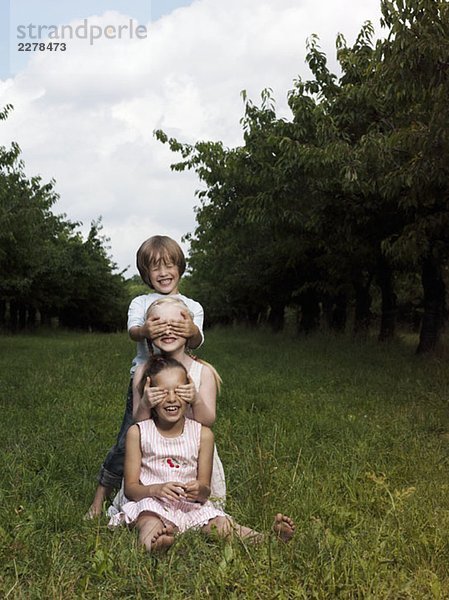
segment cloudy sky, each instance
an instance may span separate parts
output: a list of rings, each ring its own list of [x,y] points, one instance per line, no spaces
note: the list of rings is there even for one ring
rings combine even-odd
[[[144,239],[155,234],[167,234],[180,241],[181,236],[195,229],[195,190],[201,186],[194,173],[171,173],[169,164],[178,158],[152,136],[157,127],[182,141],[221,140],[228,146],[240,145],[243,105],[240,93],[243,88],[257,104],[262,89],[272,87],[279,116],[289,116],[285,98],[296,76],[309,77],[304,59],[306,39],[314,32],[318,35],[331,67],[335,68],[335,37],[340,31],[351,44],[365,20],[371,20],[379,34],[380,0],[97,0],[80,0],[70,3],[53,0],[0,0],[0,54],[0,107],[10,102],[15,108],[6,122],[0,122],[0,145],[8,146],[13,140],[20,144],[28,176],[40,174],[45,181],[54,178],[60,198],[54,210],[84,224],[82,230],[87,232],[90,222],[102,215],[105,235],[110,238],[110,254],[122,270],[129,265],[128,276],[135,274],[135,251]],[[39,43],[37,26],[41,25],[41,36],[54,35],[47,42],[62,42],[57,27],[65,26],[66,51],[18,52],[18,43]]]

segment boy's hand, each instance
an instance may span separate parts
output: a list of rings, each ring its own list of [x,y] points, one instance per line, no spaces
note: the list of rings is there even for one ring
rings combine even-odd
[[[205,503],[209,495],[209,489],[205,486],[201,484],[198,480],[192,480],[184,485],[185,494],[186,499],[193,502]]]
[[[173,333],[182,337],[188,339],[197,333],[197,328],[188,312],[181,310],[182,319],[178,320],[174,320],[170,321],[170,326]]]
[[[145,322],[141,329],[141,333],[147,338],[152,340],[156,339],[162,335],[167,331],[168,326],[168,322],[156,316],[150,316]]]
[[[176,395],[182,400],[187,403],[191,405],[195,404],[196,398],[196,390],[193,382],[189,374],[188,379],[189,383],[178,386],[175,390]]]
[[[155,496],[161,499],[165,499],[178,500],[182,498],[186,498],[185,485],[180,482],[169,482],[165,483],[156,485],[156,489]]]
[[[165,389],[157,387],[151,387],[151,381],[150,377],[147,377],[143,392],[142,399],[143,404],[151,409],[155,407],[159,404],[165,399],[167,395],[167,391]]]

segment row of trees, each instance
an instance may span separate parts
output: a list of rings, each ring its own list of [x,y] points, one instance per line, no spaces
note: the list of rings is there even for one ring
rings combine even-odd
[[[77,229],[79,224],[67,220],[65,215],[54,215],[51,209],[58,197],[54,189],[54,182],[43,183],[40,177],[27,178],[18,145],[13,143],[10,148],[0,147],[0,329],[16,330],[34,326],[37,322],[48,323],[56,316],[63,326],[111,331],[124,326],[128,297],[122,274],[116,272],[116,267],[107,254],[106,241],[102,235],[100,221],[93,222],[86,240]],[[9,104],[0,113],[0,119],[4,121],[12,108]]]
[[[364,331],[370,325],[372,290],[378,290],[380,301],[380,340],[390,339],[395,333],[399,288],[417,291],[423,312],[418,352],[430,351],[437,343],[444,323],[449,239],[449,4],[439,0],[382,0],[382,25],[389,31],[384,39],[373,42],[373,26],[366,22],[352,48],[340,34],[337,39],[337,58],[341,68],[340,78],[331,72],[314,35],[308,42],[307,62],[313,75],[310,81],[296,80],[288,98],[292,120],[278,119],[270,90],[264,90],[260,107],[246,98],[243,124],[244,146],[228,149],[220,142],[199,142],[194,145],[183,144],[158,130],[155,135],[183,158],[171,167],[175,170],[194,169],[205,184],[196,213],[197,227],[190,240],[191,292],[204,302],[211,321],[228,322],[239,318],[255,322],[266,317],[275,329],[282,328],[286,306],[300,306],[299,328],[306,332],[315,329],[324,314],[330,327],[341,330],[346,326],[348,306],[353,306],[355,331]]]

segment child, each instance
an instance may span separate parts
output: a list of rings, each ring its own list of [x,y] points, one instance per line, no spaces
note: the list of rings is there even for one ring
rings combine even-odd
[[[179,320],[181,313],[186,311],[187,307],[181,299],[171,296],[167,296],[155,301],[149,308],[147,312],[147,318],[156,317],[167,323],[166,330],[154,343],[157,350],[165,357],[175,359],[183,365],[188,374],[188,383],[178,388],[177,394],[187,403],[186,416],[206,426],[213,426],[216,416],[216,395],[220,385],[221,379],[215,369],[209,364],[199,359],[194,359],[186,353],[186,340],[182,337],[173,333],[170,324]],[[134,421],[141,421],[150,418],[150,411],[166,398],[166,390],[153,386],[150,377],[146,380],[142,379],[146,363],[136,368],[133,380],[133,415]],[[223,467],[217,452],[214,447],[212,478],[211,483],[211,501],[220,508],[224,507],[226,496],[226,487]],[[113,501],[115,509],[123,502],[123,489]],[[113,515],[115,511],[113,507],[107,513]]]
[[[172,545],[175,533],[182,533],[192,528],[200,528],[207,533],[215,532],[224,537],[234,535],[256,542],[263,540],[263,535],[249,528],[238,524],[228,515],[209,501],[214,437],[210,429],[194,420],[186,418],[187,405],[178,391],[188,385],[187,371],[181,363],[172,358],[153,356],[149,361],[143,373],[142,382],[151,382],[151,386],[163,391],[164,395],[151,410],[152,417],[131,426],[126,437],[125,478],[125,490],[126,498],[120,513],[111,518],[109,525],[114,526],[124,522],[137,527],[140,541],[148,550],[166,549]],[[276,514],[273,530],[281,540],[288,541],[293,537],[295,526],[291,519],[281,514]]]
[[[147,339],[156,340],[166,328],[167,323],[156,316],[146,317],[147,308],[156,300],[168,296],[181,298],[189,309],[182,312],[176,322],[171,323],[171,331],[186,339],[190,348],[195,348],[202,344],[203,338],[202,330],[204,313],[201,304],[180,294],[178,288],[180,279],[185,270],[186,262],[181,248],[175,241],[166,236],[152,236],[141,245],[137,253],[137,267],[144,282],[156,291],[154,293],[138,296],[130,304],[128,312],[128,329],[131,339],[137,342],[137,352],[131,367],[131,378],[128,388],[125,412],[115,445],[110,450],[103,463],[98,478],[98,484],[93,501],[87,514],[89,519],[100,515],[104,501],[111,493],[114,488],[120,488],[123,473],[125,436],[129,426],[133,423],[132,412],[132,384],[134,372],[137,366],[144,363],[149,357]]]
[[[196,348],[202,344],[204,338],[202,332],[204,313],[201,305],[179,293],[179,281],[185,270],[186,266],[185,258],[181,249],[175,241],[165,236],[153,236],[142,244],[137,253],[137,267],[144,282],[157,292],[136,297],[131,303],[128,312],[128,329],[131,339],[137,342],[137,354],[133,361],[134,367],[145,362],[149,357],[146,339],[155,340],[164,330],[166,323],[155,316],[146,319],[147,309],[155,300],[170,295],[182,299],[193,316],[193,320],[186,310],[182,318],[172,325],[173,332],[187,339],[189,348]]]

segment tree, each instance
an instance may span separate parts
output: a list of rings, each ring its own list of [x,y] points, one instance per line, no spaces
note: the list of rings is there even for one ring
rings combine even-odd
[[[366,330],[369,324],[372,286],[376,283],[381,293],[380,341],[393,337],[397,312],[396,277],[421,269],[423,290],[424,315],[418,352],[435,348],[445,312],[445,289],[442,273],[448,254],[447,172],[448,168],[448,96],[449,34],[447,4],[436,0],[398,0],[382,2],[383,22],[390,30],[386,38],[373,44],[373,27],[367,22],[350,49],[341,35],[337,39],[337,55],[343,73],[339,79],[329,71],[315,35],[309,40],[307,60],[314,77],[309,81],[297,80],[289,98],[292,120],[277,119],[269,89],[264,91],[260,108],[245,99],[244,146],[226,150],[219,142],[184,145],[156,131],[157,137],[183,156],[173,169],[193,168],[206,185],[197,210],[198,228],[189,238],[192,250],[192,281],[204,289],[220,310],[230,313],[232,308],[223,308],[229,298],[238,299],[250,314],[252,296],[258,316],[269,310],[274,324],[281,326],[284,306],[295,303],[301,307],[303,331],[317,326],[320,302],[331,322],[343,327],[348,299],[355,302],[355,330]],[[246,299],[238,289],[243,278],[252,293]],[[252,259],[246,263],[238,254],[249,253]]]
[[[276,159],[276,150],[267,134],[277,125],[270,95],[267,91],[263,96],[263,107],[260,111],[248,101],[244,123],[245,146],[234,150],[224,149],[221,143],[199,143],[192,147],[167,138],[163,132],[155,132],[159,140],[169,144],[172,150],[181,153],[185,160],[174,165],[174,169],[194,168],[207,185],[207,191],[199,193],[201,205],[196,211],[198,224],[195,234],[186,237],[191,243],[190,264],[193,272],[191,280],[199,298],[208,305],[208,318],[228,323],[235,319],[253,323],[267,319],[275,330],[282,328],[285,306],[290,303],[293,291],[297,286],[297,250],[296,229],[288,221],[289,212],[283,213],[282,221],[267,218],[257,205],[258,198],[264,196],[268,210],[272,210],[268,202],[271,193],[277,193],[279,201],[275,213],[282,211],[280,190],[276,190],[277,182],[273,174],[273,165]],[[292,245],[292,230],[295,239]]]
[[[448,259],[449,229],[449,110],[447,99],[449,92],[449,5],[439,0],[395,0],[390,2],[382,2],[383,24],[390,29],[387,39],[378,47],[379,65],[374,82],[374,91],[382,91],[386,102],[393,108],[392,126],[379,141],[378,147],[384,163],[384,175],[381,182],[381,190],[386,199],[399,198],[399,205],[405,217],[402,229],[385,240],[384,247],[390,256],[421,268],[424,300],[424,311],[418,352],[428,352],[436,347],[442,329],[445,313],[445,287],[442,273]]]
[[[64,326],[107,331],[112,331],[123,328],[125,325],[128,297],[122,274],[114,273],[116,266],[108,256],[106,246],[108,240],[101,235],[102,226],[101,219],[92,222],[86,241],[79,234],[70,238],[65,247],[64,262],[66,266],[66,290],[67,296],[63,306],[59,310],[60,321]]]
[[[0,147],[0,323],[5,327],[8,315],[8,325],[12,330],[35,325],[37,312],[41,317],[41,322],[48,322],[51,316],[58,317],[64,325],[105,330],[115,330],[123,327],[126,312],[127,296],[122,274],[116,272],[116,266],[107,255],[106,244],[107,240],[100,235],[101,225],[100,221],[93,222],[86,241],[76,229],[79,224],[67,220],[65,215],[53,215],[52,208],[58,198],[55,188],[55,182],[43,183],[40,177],[26,177],[18,145],[13,143],[10,149]],[[8,106],[0,114],[1,119],[5,118],[12,107]]]

